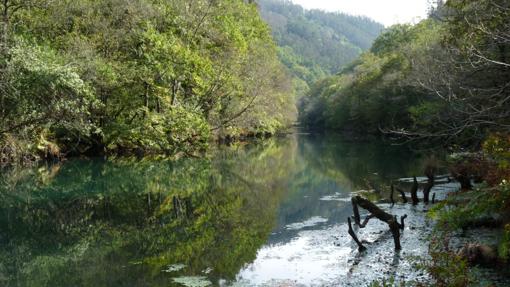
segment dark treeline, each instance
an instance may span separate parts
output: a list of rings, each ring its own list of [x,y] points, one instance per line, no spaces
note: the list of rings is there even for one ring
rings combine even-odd
[[[5,162],[62,156],[68,154],[105,154],[115,153],[160,154],[191,153],[204,149],[210,138],[244,134],[273,133],[292,123],[295,112],[291,81],[277,57],[277,50],[268,27],[260,18],[256,4],[252,1],[110,0],[100,1],[5,0],[0,7],[2,12],[0,42],[0,162]]]
[[[288,0],[259,0],[259,4],[262,16],[272,28],[273,36],[279,47],[279,55],[281,60],[296,78],[295,84],[299,95],[304,94],[308,89],[308,85],[324,77],[337,73],[346,65],[353,61],[364,51],[369,49],[375,38],[380,34],[384,26],[368,18],[346,15],[348,14],[326,12],[318,10],[306,10],[299,5],[294,4]]]
[[[510,42],[510,9],[508,1],[493,0],[473,1],[450,0],[445,3],[439,2],[438,7],[430,11],[430,17],[416,25],[396,25],[388,29],[376,40],[371,49],[340,73],[316,83],[300,106],[300,120],[309,127],[348,131],[360,134],[374,134],[383,132],[408,138],[424,138],[463,144],[477,144],[493,133],[508,133],[510,129]]]

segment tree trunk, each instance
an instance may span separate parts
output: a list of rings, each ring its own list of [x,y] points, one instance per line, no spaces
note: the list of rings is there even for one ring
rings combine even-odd
[[[179,86],[179,82],[177,80],[173,80],[172,87],[171,103],[170,104],[172,108],[175,104],[177,94]]]
[[[393,183],[391,186],[390,201],[392,204],[393,205],[395,204],[394,197],[394,188],[395,190]]]
[[[8,52],[8,41],[9,19],[9,10],[8,3],[9,5],[9,0],[3,0],[2,15],[2,26],[0,38],[0,54],[1,52],[2,59],[6,59],[6,56]]]
[[[146,81],[144,84],[145,88],[144,97],[144,104],[147,109],[149,109],[149,85]]]

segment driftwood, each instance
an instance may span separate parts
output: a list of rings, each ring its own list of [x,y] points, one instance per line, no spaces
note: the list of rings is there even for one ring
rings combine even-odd
[[[401,223],[397,222],[397,217],[390,214],[381,209],[376,205],[367,199],[360,196],[356,196],[351,199],[353,209],[355,222],[360,228],[364,228],[370,219],[374,217],[388,224],[390,230],[393,236],[396,251],[401,249],[400,238],[400,230],[404,230],[404,221],[407,215],[401,216]],[[362,224],[361,221],[358,206],[370,212],[370,215],[365,219]],[[349,233],[357,243],[360,250],[364,250],[364,248],[354,233],[351,226],[349,223]],[[348,220],[350,224],[350,221],[350,217]]]
[[[396,216],[389,214],[367,199],[360,196],[354,196],[351,200],[354,215],[353,216],[355,224],[361,228],[364,228],[372,218],[376,218],[388,224],[388,226],[392,234],[396,250],[401,250],[400,237],[400,231],[404,230],[406,215],[402,216],[399,223]],[[431,191],[436,182],[433,168],[428,168],[424,171],[427,177],[427,182],[423,189],[423,201],[428,204]],[[419,184],[415,175],[413,178],[413,183],[410,190],[411,196],[411,201],[413,205],[417,205],[419,203],[418,192]],[[407,203],[408,200],[404,191],[399,187],[391,183],[390,201],[393,207],[395,203],[394,195],[396,191],[400,193],[403,203]],[[358,246],[359,251],[364,251],[366,249],[356,235],[352,227],[351,218],[348,218],[348,222],[349,228],[348,232]],[[370,214],[361,222],[359,207],[367,210]],[[436,193],[432,193],[432,203],[435,204]],[[449,178],[444,176],[440,176],[439,179],[447,178],[449,180]]]
[[[411,195],[412,203],[413,205],[417,205],[419,201],[417,194],[418,188],[418,184],[416,176],[414,176],[413,179],[413,184],[411,188]]]
[[[348,219],[348,224],[349,228],[348,232],[349,234],[357,244],[358,246],[358,250],[361,252],[366,250],[366,246],[365,248],[361,242],[360,242],[355,233],[352,227],[351,220],[350,216]]]

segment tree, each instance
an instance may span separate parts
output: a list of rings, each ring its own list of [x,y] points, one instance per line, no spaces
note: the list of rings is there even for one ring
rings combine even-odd
[[[8,119],[0,124],[0,148],[6,141],[6,133],[11,138],[25,138],[25,148],[30,150],[32,139],[26,138],[25,134],[39,135],[43,132],[52,137],[51,142],[67,153],[110,154],[160,154],[191,153],[203,150],[211,136],[235,136],[262,133],[273,133],[290,125],[294,116],[293,95],[288,76],[277,57],[277,51],[268,27],[260,18],[255,4],[240,0],[232,1],[218,1],[202,0],[190,2],[177,1],[123,0],[95,1],[91,0],[65,1],[35,0],[28,2],[9,0],[9,20],[18,23],[9,27],[11,42],[31,43],[45,52],[36,53],[27,45],[21,45],[16,53],[37,54],[38,72],[51,70],[55,65],[68,68],[87,90],[87,94],[77,94],[72,90],[61,90],[38,94],[45,101],[43,106],[30,106],[24,96],[33,95],[38,88],[45,90],[47,85],[60,88],[59,83],[35,81],[18,86],[16,77],[0,79],[1,93],[1,116]],[[56,123],[54,117],[64,117],[58,113],[50,113],[56,99],[71,103],[65,109],[65,119],[81,119],[90,127],[85,133],[77,133]],[[78,109],[72,102],[79,97],[83,105]],[[5,58],[12,65],[29,64],[18,59],[11,62]],[[31,9],[38,6],[46,9]]]
[[[436,98],[434,108],[423,110],[427,114],[429,127],[422,126],[419,130],[411,131],[406,135],[421,137],[437,137],[445,139],[460,140],[464,139],[478,143],[490,132],[510,132],[510,92],[508,84],[510,80],[509,47],[510,39],[507,32],[510,27],[510,8],[507,1],[483,0],[485,1],[448,1],[444,7],[445,23],[445,31],[442,35],[442,41],[430,46],[428,51],[420,56],[416,63],[414,77],[419,87],[423,88]]]

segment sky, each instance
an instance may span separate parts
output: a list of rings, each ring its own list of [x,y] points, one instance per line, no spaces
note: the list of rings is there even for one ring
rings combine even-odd
[[[299,4],[307,9],[319,9],[327,11],[338,11],[354,15],[360,15],[367,16],[387,26],[390,26],[397,23],[415,23],[420,19],[425,19],[429,5],[429,0],[292,0],[295,4]]]

